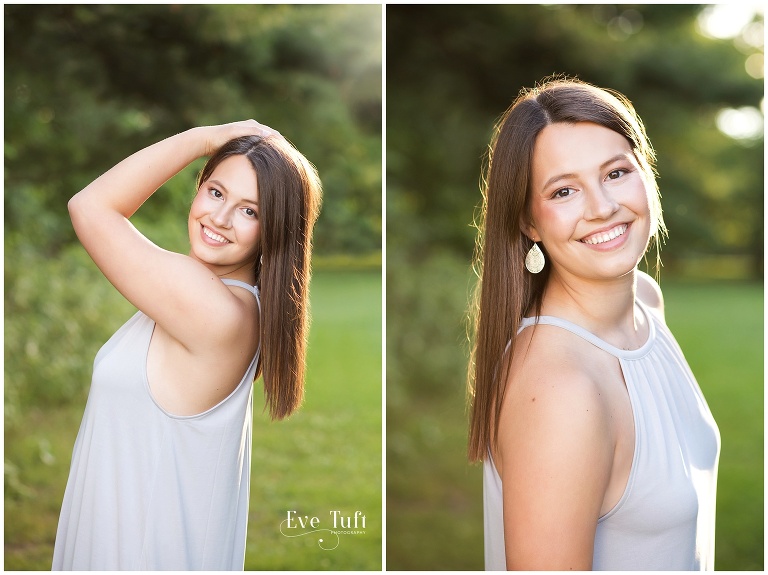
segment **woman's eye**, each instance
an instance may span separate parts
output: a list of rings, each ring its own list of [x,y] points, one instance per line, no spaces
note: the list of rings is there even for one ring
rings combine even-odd
[[[245,208],[245,213],[250,217],[256,217],[257,213],[253,209],[249,208]]]
[[[218,198],[224,197],[223,196],[222,192],[217,189],[213,188],[210,189],[210,193],[213,197]]]
[[[571,195],[574,191],[572,188],[565,187],[567,188],[562,188],[554,192],[555,193],[551,196],[554,198],[565,198]]]
[[[627,173],[627,170],[623,169],[612,170],[608,175],[608,179],[614,180],[619,178]]]

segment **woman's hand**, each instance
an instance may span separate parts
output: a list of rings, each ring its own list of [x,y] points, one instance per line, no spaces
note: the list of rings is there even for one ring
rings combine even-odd
[[[240,137],[254,135],[264,138],[273,136],[283,138],[279,132],[269,127],[254,120],[253,119],[225,124],[210,126],[204,126],[197,129],[204,139],[204,155],[209,156],[230,140]]]

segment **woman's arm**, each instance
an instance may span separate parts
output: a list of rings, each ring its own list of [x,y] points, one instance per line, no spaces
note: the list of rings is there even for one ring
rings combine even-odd
[[[594,381],[566,359],[561,358],[554,366],[551,353],[549,363],[532,362],[538,366],[537,373],[521,373],[515,380],[516,388],[509,393],[503,406],[496,462],[502,477],[504,505],[503,513],[507,568],[514,570],[590,570],[592,565],[595,533],[610,475],[613,458],[611,435],[601,395]]]
[[[190,350],[196,345],[205,345],[210,339],[231,332],[241,313],[239,302],[207,267],[187,256],[163,250],[144,237],[127,219],[166,181],[197,158],[209,154],[232,138],[252,134],[267,136],[277,132],[252,120],[225,125],[194,128],[166,139],[131,155],[94,181],[70,200],[68,206],[74,228],[83,246],[106,277],[131,303],[151,317]]]

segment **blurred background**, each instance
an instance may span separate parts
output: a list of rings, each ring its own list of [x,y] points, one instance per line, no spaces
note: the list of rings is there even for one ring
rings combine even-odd
[[[666,297],[667,318],[704,392],[722,433],[716,533],[716,567],[720,570],[763,570],[763,152],[763,8],[746,2],[717,6],[677,5],[592,5],[386,6],[386,104],[387,538],[387,569],[483,569],[481,467],[466,462],[465,378],[468,347],[464,312],[475,280],[470,269],[476,229],[471,225],[480,203],[480,170],[494,124],[524,86],[528,88],[549,74],[562,73],[627,94],[642,117],[658,155],[659,180],[669,238],[662,251],[661,285]]]
[[[316,228],[311,297],[313,320],[309,346],[306,400],[303,409],[288,421],[271,424],[258,407],[261,397],[257,382],[253,466],[246,569],[381,569],[381,500],[381,242],[382,10],[380,6],[209,5],[31,6],[4,6],[5,56],[5,236],[5,398],[5,525],[5,569],[49,570],[57,523],[73,446],[90,382],[92,361],[98,349],[134,311],[99,273],[76,240],[65,208],[69,197],[132,152],[189,127],[253,118],[278,129],[317,166],[324,185],[324,206]],[[138,228],[163,248],[187,253],[186,223],[200,161],[169,182],[133,218]],[[289,509],[328,523],[332,509],[353,517],[356,510],[366,515],[366,534],[342,536],[336,550],[320,550],[316,535],[287,539],[278,530]]]

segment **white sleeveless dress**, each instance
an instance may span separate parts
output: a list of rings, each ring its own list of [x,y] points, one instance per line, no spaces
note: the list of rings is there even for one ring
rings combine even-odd
[[[618,503],[597,522],[593,559],[593,570],[714,570],[716,480],[720,447],[719,431],[700,389],[676,341],[662,320],[637,301],[649,323],[649,338],[640,349],[629,351],[618,349],[573,323],[555,317],[541,316],[538,323],[563,328],[579,336],[618,359],[628,390],[635,422],[635,450],[626,489]],[[489,455],[484,462],[484,499],[485,565],[487,570],[506,570],[504,539],[502,482]],[[534,318],[524,318],[519,331],[534,325]]]
[[[259,356],[258,350],[237,388],[217,406],[195,416],[172,416],[153,401],[147,378],[147,354],[155,322],[139,311],[100,349],[95,359],[92,382],[81,426],[74,447],[71,468],[60,516],[53,558],[53,570],[243,570],[249,494],[252,415],[252,384]],[[259,300],[258,288],[235,280],[222,280],[225,284],[245,287]]]

